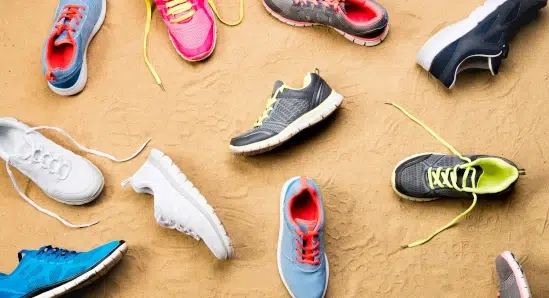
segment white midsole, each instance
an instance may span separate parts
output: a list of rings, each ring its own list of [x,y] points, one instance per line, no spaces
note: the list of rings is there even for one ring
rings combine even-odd
[[[77,80],[73,86],[66,88],[59,88],[54,86],[48,81],[48,85],[52,91],[59,95],[64,96],[69,96],[74,95],[82,91],[86,85],[88,76],[87,73],[87,52],[89,44],[101,27],[104,22],[106,14],[106,0],[102,0],[102,10],[99,17],[87,42],[84,54],[82,68],[80,72],[79,76]]]
[[[295,181],[302,177],[296,176],[291,178],[283,185],[280,196],[280,216],[279,231],[277,251],[277,261],[279,274],[282,280],[282,281],[292,298],[298,298],[291,291],[284,277],[281,266],[281,260],[283,256],[281,255],[282,251],[281,242],[282,244],[282,235],[284,227],[284,215],[283,211],[284,202],[284,198],[290,184]],[[326,293],[328,284],[329,276],[329,265],[327,256],[325,253],[326,269],[326,283],[322,297],[324,297]]]
[[[521,297],[522,298],[531,298],[532,296],[526,278],[520,265],[516,259],[512,256],[511,252],[507,251],[500,254],[507,262],[511,267],[513,271]]]
[[[230,145],[230,151],[234,153],[241,153],[252,152],[268,148],[275,147],[286,141],[301,131],[319,122],[334,112],[342,102],[343,96],[332,90],[332,93],[318,106],[314,109],[303,115],[292,123],[278,134],[268,139],[251,144],[242,146],[236,146]]]
[[[441,30],[429,39],[420,50],[417,56],[417,63],[422,66],[425,70],[429,71],[434,59],[442,50],[455,41],[465,35],[473,29],[483,20],[500,6],[508,0],[487,0],[484,4],[473,11],[467,18],[448,26]]]
[[[58,287],[50,290],[39,295],[33,298],[48,298],[57,297],[77,288],[82,287],[92,282],[96,279],[105,274],[120,261],[127,251],[128,248],[126,243],[123,243],[112,253],[100,263],[96,266],[87,272],[77,278]]]

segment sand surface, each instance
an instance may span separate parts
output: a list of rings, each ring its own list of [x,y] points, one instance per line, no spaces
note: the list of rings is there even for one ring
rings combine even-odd
[[[426,39],[441,28],[467,16],[482,0],[447,1],[383,0],[390,15],[391,32],[381,46],[370,48],[354,45],[329,28],[293,28],[271,17],[259,1],[246,0],[244,24],[231,29],[218,23],[217,48],[209,61],[191,64],[181,59],[173,49],[159,14],[154,13],[150,39],[150,58],[163,80],[166,92],[157,87],[142,58],[142,43],[145,14],[144,1],[109,1],[106,21],[88,50],[89,82],[81,95],[65,99],[50,92],[41,73],[41,51],[58,1],[54,0],[6,1],[0,11],[0,115],[15,117],[31,125],[54,125],[65,129],[82,143],[121,157],[131,153],[149,136],[154,137],[150,145],[167,153],[207,198],[223,222],[235,245],[236,257],[230,261],[217,261],[204,244],[176,231],[160,228],[153,218],[153,197],[121,188],[119,184],[141,166],[149,150],[132,161],[121,164],[80,152],[59,135],[45,135],[92,160],[102,171],[106,180],[105,192],[92,204],[79,207],[65,206],[50,199],[25,177],[16,172],[17,182],[39,204],[78,224],[100,219],[98,226],[80,230],[69,229],[34,209],[17,195],[5,170],[0,171],[0,271],[9,273],[17,265],[17,251],[52,244],[81,251],[114,239],[125,239],[130,247],[127,257],[109,274],[95,284],[75,293],[72,297],[288,297],[277,271],[276,256],[280,187],[291,176],[306,175],[316,180],[324,193],[326,214],[326,248],[331,267],[328,297],[496,297],[497,286],[493,260],[502,250],[512,250],[522,261],[535,298],[549,297],[549,164],[549,95],[547,58],[549,54],[549,11],[543,11],[537,21],[523,29],[510,45],[510,53],[496,78],[485,72],[460,75],[456,88],[449,92],[415,63],[415,55]],[[403,158],[419,152],[448,152],[445,147],[395,109],[382,103],[389,101],[400,103],[432,127],[463,153],[503,155],[526,169],[513,196],[506,200],[483,201],[463,222],[421,247],[399,251],[399,246],[423,238],[468,207],[470,200],[441,200],[427,204],[399,200],[390,187],[391,169]],[[341,108],[332,118],[271,153],[251,158],[234,157],[227,148],[231,137],[249,128],[262,112],[276,78],[299,87],[306,72],[316,69],[345,99]],[[225,17],[236,18],[237,1],[216,1]]]

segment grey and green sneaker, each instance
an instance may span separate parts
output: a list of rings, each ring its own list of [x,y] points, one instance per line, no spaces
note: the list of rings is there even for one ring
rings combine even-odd
[[[392,185],[395,192],[402,198],[417,201],[431,201],[441,197],[458,198],[473,198],[473,193],[481,196],[485,195],[502,196],[511,192],[519,177],[520,169],[512,162],[504,158],[485,155],[465,155],[464,157],[470,161],[462,159],[458,156],[435,153],[421,153],[408,157],[397,164],[392,175]]]
[[[509,250],[500,254],[495,260],[499,283],[499,290],[498,297],[503,298],[531,298],[532,296],[523,270],[513,254]]]
[[[301,131],[321,121],[333,113],[342,102],[343,97],[329,87],[327,83],[316,73],[309,73],[305,75],[303,87],[296,89],[287,86],[281,81],[276,81],[273,90],[271,97],[267,102],[267,106],[263,113],[255,124],[253,129],[234,138],[230,142],[230,151],[237,155],[252,155],[268,151],[280,145]]]

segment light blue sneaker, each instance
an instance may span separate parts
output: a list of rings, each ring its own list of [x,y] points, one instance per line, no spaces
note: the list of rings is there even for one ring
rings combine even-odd
[[[325,296],[329,275],[329,267],[327,258],[325,254],[323,233],[324,225],[324,212],[321,193],[317,184],[311,179],[304,177],[293,177],[284,184],[281,193],[280,228],[279,232],[278,253],[278,268],[283,282],[290,294],[294,298],[320,298]]]
[[[106,10],[106,0],[60,0],[54,19],[54,24],[48,37],[45,44],[42,56],[42,68],[51,90],[60,95],[67,96],[76,94],[83,90],[87,81],[87,49],[91,40],[100,28],[104,21]]]
[[[0,298],[36,297],[45,298],[57,297],[77,288],[87,285],[110,270],[121,259],[127,250],[127,244],[123,241],[114,241],[89,251],[81,253],[48,246],[43,247],[38,250],[21,250],[18,255],[20,263],[14,271],[8,275],[0,273]]]

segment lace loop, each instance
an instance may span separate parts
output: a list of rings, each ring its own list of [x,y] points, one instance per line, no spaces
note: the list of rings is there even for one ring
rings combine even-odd
[[[273,109],[273,107],[277,100],[277,95],[281,92],[283,92],[284,86],[281,86],[274,94],[271,98],[268,99],[266,106],[262,114],[254,124],[254,127],[258,127],[262,125],[263,121],[268,117],[270,113]]]
[[[75,28],[69,25],[69,24],[74,18],[76,25],[79,25],[81,20],[83,16],[80,10],[85,11],[85,7],[81,5],[65,5],[62,12],[56,22],[64,22],[55,26],[57,35],[60,35],[63,31],[76,32]],[[66,24],[64,20],[67,20]]]
[[[311,265],[319,265],[320,260],[316,258],[320,253],[320,243],[317,239],[315,242],[315,238],[319,233],[316,231],[308,231],[306,234],[296,229],[296,232],[301,239],[301,241],[297,238],[295,239],[296,243],[296,251],[298,256],[296,259],[298,262]],[[304,243],[305,245],[300,244]]]

